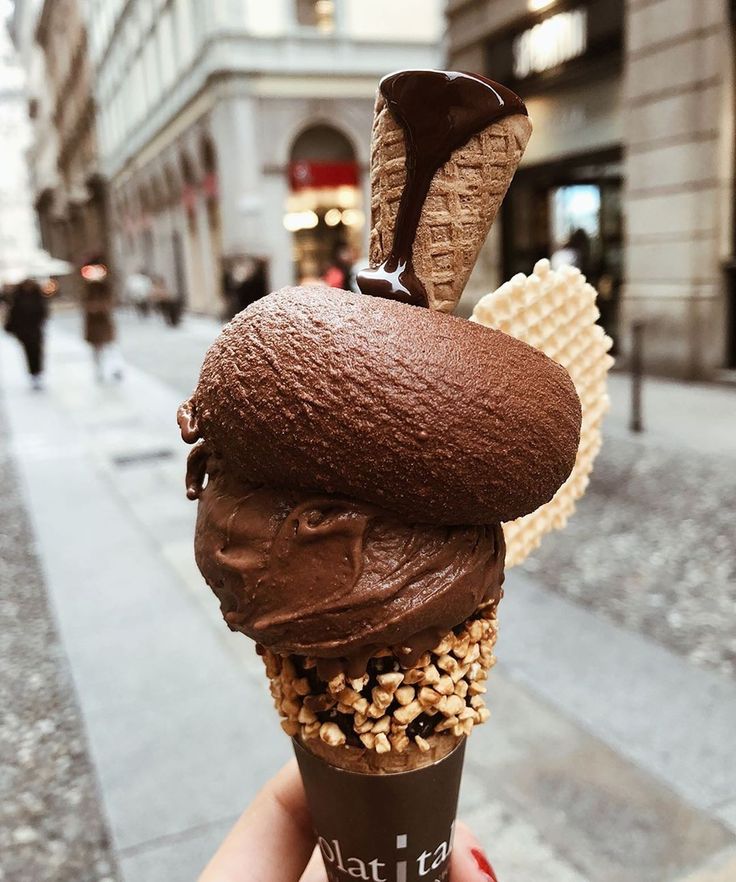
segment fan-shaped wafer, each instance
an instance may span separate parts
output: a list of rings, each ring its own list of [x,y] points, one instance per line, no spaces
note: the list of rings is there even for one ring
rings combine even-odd
[[[573,471],[551,500],[532,513],[503,525],[507,546],[506,567],[518,565],[539,545],[544,534],[554,529],[563,528],[587,486],[594,460],[601,446],[601,429],[603,417],[609,405],[605,379],[614,359],[607,353],[613,343],[596,322],[599,312],[595,304],[597,293],[576,267],[567,266],[553,272],[547,259],[535,264],[532,276],[518,274],[494,292],[483,297],[476,306],[471,320],[502,331],[537,348],[566,368],[575,386],[582,405],[582,423],[578,453]]]
[[[454,151],[451,157],[434,176],[422,212],[413,247],[412,257],[414,269],[426,291],[430,308],[449,313],[455,308],[522,156],[531,133],[531,122],[527,116],[515,114],[498,120],[475,135],[462,147]],[[381,264],[391,251],[396,217],[406,177],[406,155],[404,133],[379,92],[373,126],[371,160],[371,199],[372,227],[370,241],[370,259],[372,267]]]

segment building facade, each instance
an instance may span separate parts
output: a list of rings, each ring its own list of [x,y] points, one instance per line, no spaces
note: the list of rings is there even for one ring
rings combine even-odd
[[[102,166],[110,187],[112,236],[117,264],[127,273],[139,270],[162,276],[192,310],[214,314],[224,311],[222,273],[235,261],[255,258],[266,262],[272,289],[320,274],[334,247],[344,242],[364,253],[367,233],[369,142],[377,78],[398,67],[436,67],[443,24],[441,0],[373,0],[270,0],[265,4],[248,0],[86,0],[91,61],[95,72]]]
[[[28,75],[27,98],[33,136],[28,158],[42,244],[51,255],[78,266],[91,259],[108,259],[107,205],[105,183],[99,167],[97,144],[95,102],[82,0],[17,0],[14,13],[14,29],[19,50]],[[80,281],[77,273],[62,280],[62,288],[71,294]]]
[[[31,140],[31,131],[28,123],[24,73],[6,27],[0,22],[0,284],[20,282],[26,267],[38,249],[36,225],[32,207],[32,199],[25,159]]]
[[[603,324],[614,339],[623,363],[630,351],[633,325],[642,322],[646,365],[656,372],[695,379],[711,379],[724,368],[736,367],[736,307],[727,269],[733,255],[734,101],[732,4],[725,0],[476,0],[450,0],[447,7],[449,66],[480,71],[515,88],[526,100],[536,130],[466,295],[466,311],[477,297],[517,271],[529,272],[536,259],[571,248],[598,291]]]

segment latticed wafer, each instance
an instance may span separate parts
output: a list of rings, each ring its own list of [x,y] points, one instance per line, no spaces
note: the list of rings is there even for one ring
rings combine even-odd
[[[436,761],[451,752],[460,740],[490,716],[483,699],[488,671],[495,663],[493,648],[497,637],[496,605],[489,604],[444,636],[433,649],[424,653],[411,668],[401,666],[400,652],[387,648],[374,653],[363,676],[352,679],[341,672],[328,681],[319,679],[317,659],[297,655],[281,656],[267,650],[262,652],[276,708],[283,717],[282,726],[289,735],[298,737],[307,749],[335,765],[355,771],[386,773],[418,768]]]
[[[575,385],[582,407],[582,422],[579,448],[573,471],[551,500],[530,514],[504,525],[507,568],[519,564],[539,545],[545,532],[563,528],[587,486],[594,461],[602,442],[602,419],[610,404],[606,390],[607,374],[614,360],[608,353],[613,342],[597,322],[599,311],[596,305],[597,293],[577,268],[568,265],[556,271],[551,270],[549,260],[540,260],[529,277],[519,273],[494,292],[483,297],[476,306],[471,320],[502,331],[535,347],[566,368]]]
[[[456,150],[433,178],[422,212],[414,243],[412,257],[415,273],[425,287],[430,308],[449,313],[456,305],[522,156],[531,132],[531,124],[527,116],[515,114],[498,120],[470,139],[466,145]],[[389,110],[380,93],[377,100],[372,137],[371,166],[371,201],[372,227],[370,241],[370,259],[372,267],[381,264],[391,250],[397,212],[406,177],[406,150],[403,130]]]

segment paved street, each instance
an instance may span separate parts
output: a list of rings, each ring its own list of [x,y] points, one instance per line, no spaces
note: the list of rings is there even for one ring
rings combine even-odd
[[[0,524],[0,653],[0,809],[0,879],[68,879],[113,882],[114,859],[78,707],[42,577],[31,528],[22,506],[17,476],[9,455],[4,420],[0,418]]]
[[[736,877],[736,773],[732,759],[736,714],[733,636],[733,551],[726,540],[734,531],[723,504],[733,492],[730,441],[736,428],[732,391],[651,383],[647,400],[648,433],[633,441],[625,430],[626,379],[615,378],[608,441],[589,495],[565,535],[549,539],[533,563],[510,575],[502,611],[499,659],[489,688],[493,719],[470,739],[461,813],[477,829],[502,882],[715,882]],[[100,831],[105,815],[122,882],[190,881],[260,784],[289,756],[288,740],[281,737],[258,659],[247,640],[228,632],[192,561],[191,541],[195,508],[183,495],[184,450],[172,419],[178,402],[191,390],[202,354],[217,328],[211,321],[188,318],[179,330],[125,316],[120,319],[122,347],[129,368],[120,387],[97,386],[72,313],[52,321],[48,391],[30,393],[13,340],[0,340],[0,406],[58,630],[60,671],[68,664],[87,738],[67,747],[98,773]],[[43,880],[104,879],[103,872],[61,875],[49,865]],[[17,772],[17,760],[4,754],[0,791]],[[3,862],[2,882],[29,878]],[[51,699],[40,696],[34,711],[44,720]],[[32,558],[20,563],[19,579],[36,566]],[[69,809],[56,803],[46,809],[63,817]],[[95,817],[93,793],[87,807]]]

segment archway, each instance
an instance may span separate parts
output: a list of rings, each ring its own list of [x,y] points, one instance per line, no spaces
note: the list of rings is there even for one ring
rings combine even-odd
[[[163,178],[166,195],[166,203],[169,216],[170,249],[171,259],[171,275],[168,283],[172,286],[174,297],[182,309],[188,302],[189,298],[184,246],[182,231],[177,220],[177,212],[176,207],[180,193],[180,185],[172,164],[168,163],[163,167]]]
[[[154,242],[152,226],[152,215],[154,203],[154,197],[151,186],[147,184],[141,184],[138,192],[140,215],[140,244],[139,253],[144,270],[148,275],[153,271],[154,263]]]
[[[345,253],[345,245],[355,261],[360,255],[365,215],[363,211],[359,169],[353,145],[342,132],[328,124],[316,124],[305,129],[295,138],[290,152],[289,175],[289,193],[283,225],[293,234],[294,277],[299,281],[308,281],[322,277],[338,251]]]
[[[216,300],[219,292],[222,297],[221,285],[222,269],[222,229],[219,196],[219,186],[216,151],[212,142],[208,136],[203,136],[201,142],[200,153],[203,172],[202,189],[206,204],[209,268],[210,286]]]
[[[188,281],[187,290],[191,307],[196,311],[205,312],[207,307],[207,289],[205,281],[206,277],[203,262],[203,246],[201,246],[198,231],[197,208],[198,196],[195,172],[190,158],[186,151],[182,150],[180,154],[180,161],[182,181],[182,203],[186,217],[184,250],[188,269]]]

